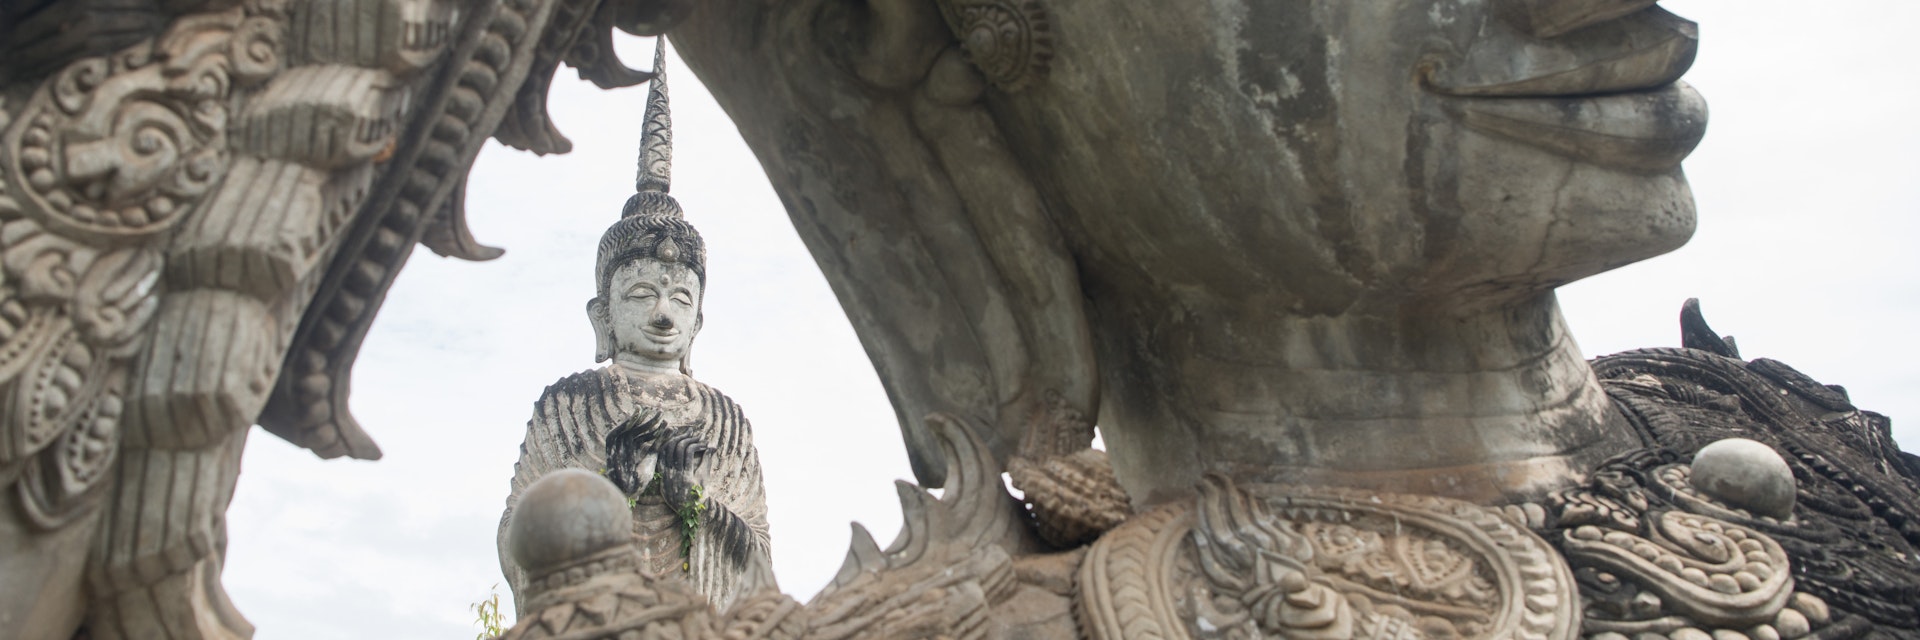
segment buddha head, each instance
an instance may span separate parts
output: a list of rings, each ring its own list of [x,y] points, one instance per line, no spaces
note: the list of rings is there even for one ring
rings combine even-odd
[[[664,193],[649,191],[635,194],[627,202],[622,219],[603,233],[596,262],[597,291],[586,307],[595,330],[598,362],[626,355],[631,362],[651,368],[691,373],[686,361],[693,340],[702,325],[701,306],[705,282],[705,246],[700,234],[683,218],[678,203]]]
[[[702,325],[701,307],[705,283],[706,253],[702,236],[685,220],[681,206],[670,196],[671,130],[664,74],[664,38],[657,46],[643,134],[635,194],[626,201],[620,220],[606,230],[599,244],[596,263],[596,296],[588,302],[587,311],[596,333],[597,361],[615,360],[647,369],[691,374],[688,357],[692,341]]]

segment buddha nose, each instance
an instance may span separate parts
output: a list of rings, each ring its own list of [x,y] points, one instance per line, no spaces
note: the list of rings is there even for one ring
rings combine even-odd
[[[669,329],[673,328],[673,321],[666,313],[654,313],[649,323],[652,326],[658,329]]]

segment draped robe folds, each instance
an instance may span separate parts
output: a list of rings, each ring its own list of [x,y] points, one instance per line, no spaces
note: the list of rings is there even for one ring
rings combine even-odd
[[[574,374],[548,387],[538,401],[521,449],[499,534],[500,563],[519,606],[525,606],[525,572],[515,565],[507,547],[507,528],[522,490],[547,473],[569,467],[605,473],[607,433],[641,410],[660,411],[671,429],[693,429],[710,449],[690,474],[716,508],[723,508],[738,516],[750,532],[747,554],[771,565],[769,531],[760,463],[751,440],[751,429],[739,406],[720,392],[688,377],[661,384],[635,383],[611,366]],[[633,508],[634,540],[642,555],[642,568],[660,577],[682,576],[723,611],[738,594],[748,565],[731,560],[715,527],[705,526],[725,514],[705,513],[688,556],[682,557],[682,536],[675,515],[656,490],[640,494]],[[651,456],[640,471],[644,479],[653,477]]]

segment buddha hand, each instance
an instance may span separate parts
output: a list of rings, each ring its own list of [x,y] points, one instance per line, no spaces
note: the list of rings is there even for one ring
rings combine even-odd
[[[693,511],[700,514],[701,526],[709,531],[710,539],[718,542],[725,555],[737,566],[744,566],[752,545],[752,535],[747,523],[726,504],[709,495],[709,487],[700,486],[696,472],[700,462],[712,449],[693,432],[684,430],[669,430],[660,439],[657,450],[663,498],[674,513],[686,513],[690,506],[701,505]]]
[[[711,449],[707,444],[699,439],[698,434],[689,430],[669,430],[657,441],[658,466],[662,487],[662,495],[668,505],[678,512],[692,499],[696,499],[695,487],[698,483],[694,473],[701,460]]]
[[[641,492],[652,479],[651,474],[641,478],[640,466],[653,451],[661,433],[668,429],[659,411],[642,411],[636,413],[608,432],[605,442],[606,458],[606,477],[616,485],[625,495],[634,496]]]

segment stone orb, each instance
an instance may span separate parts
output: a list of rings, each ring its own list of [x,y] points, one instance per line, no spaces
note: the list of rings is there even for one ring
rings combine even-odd
[[[1795,500],[1796,485],[1792,471],[1784,459],[1769,445],[1743,438],[1728,438],[1710,444],[1700,450],[1693,459],[1691,481],[1695,488],[1703,493],[1729,505],[1745,509],[1757,515],[1783,520],[1791,516]]]
[[[532,574],[555,568],[630,541],[632,528],[631,515],[624,497],[610,481],[596,474],[581,469],[563,469],[543,476],[524,491],[509,525],[509,549],[518,564]]]

